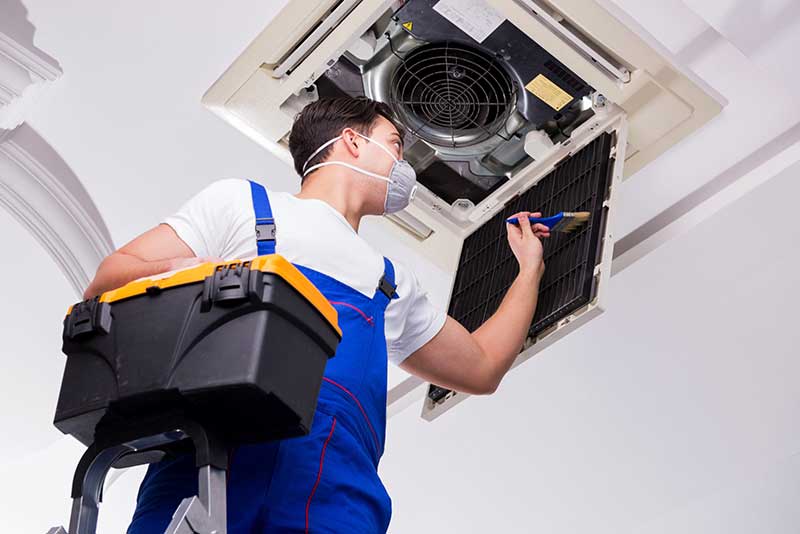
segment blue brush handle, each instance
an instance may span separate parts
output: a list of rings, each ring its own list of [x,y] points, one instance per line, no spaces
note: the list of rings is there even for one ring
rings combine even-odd
[[[549,228],[547,229],[552,229],[564,216],[564,212],[559,212],[559,213],[550,217],[539,217],[527,216],[531,224],[534,224],[538,223],[543,224]],[[517,217],[512,217],[505,220],[509,223],[518,225],[519,221]]]

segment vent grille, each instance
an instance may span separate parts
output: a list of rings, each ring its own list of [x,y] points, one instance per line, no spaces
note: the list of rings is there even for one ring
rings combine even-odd
[[[505,219],[522,210],[537,211],[550,215],[562,211],[588,211],[592,214],[586,224],[569,234],[553,233],[544,243],[545,274],[540,284],[539,298],[528,336],[535,336],[553,324],[591,301],[595,295],[594,270],[602,250],[600,238],[607,212],[602,205],[607,195],[612,168],[610,154],[613,136],[607,132],[566,160],[534,186],[507,204],[505,208],[466,239],[463,246],[448,313],[471,333],[494,314],[518,273],[518,263],[508,245]],[[456,393],[431,383],[427,397],[437,404]]]
[[[568,234],[554,233],[544,243],[545,274],[540,286],[539,299],[529,335],[535,335],[565,316],[591,301],[594,291],[594,267],[599,259],[600,245],[599,240],[605,217],[605,209],[602,204],[609,186],[611,134],[603,134],[564,162],[536,184],[507,205],[504,209],[466,239],[463,247],[448,313],[470,331],[474,331],[496,311],[518,272],[518,263],[508,245],[505,219],[522,210],[540,211],[546,216],[562,211],[588,211],[592,214],[587,224]]]
[[[390,102],[402,122],[416,135],[434,144],[454,147],[471,145],[485,140],[497,134],[503,127],[516,102],[516,88],[500,63],[492,56],[480,50],[461,44],[449,42],[427,44],[416,48],[404,58],[393,74],[390,82],[391,92]]]
[[[585,87],[585,85],[574,77],[574,76],[551,60],[545,61],[545,66],[563,82],[573,89],[574,92],[579,93],[583,91]]]

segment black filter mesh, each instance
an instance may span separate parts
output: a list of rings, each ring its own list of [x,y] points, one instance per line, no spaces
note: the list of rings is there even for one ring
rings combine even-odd
[[[593,270],[599,258],[600,233],[606,216],[602,204],[609,186],[611,135],[606,133],[567,159],[535,185],[511,201],[498,213],[464,241],[448,313],[470,331],[474,331],[496,311],[518,272],[518,263],[508,243],[505,219],[520,211],[541,211],[545,217],[563,211],[587,211],[591,213],[588,223],[568,234],[553,232],[549,239],[544,240],[545,275],[540,285],[539,299],[529,334],[534,335],[591,300],[593,291]]]
[[[605,218],[605,210],[602,205],[609,187],[611,134],[605,133],[567,159],[535,185],[511,201],[498,213],[464,241],[448,313],[470,331],[474,331],[497,310],[518,272],[518,263],[508,243],[505,219],[520,211],[539,211],[548,216],[564,211],[589,211],[591,215],[588,222],[571,233],[554,232],[544,243],[545,274],[540,285],[539,298],[529,335],[535,335],[591,300],[594,292],[593,271],[600,258],[600,236]]]

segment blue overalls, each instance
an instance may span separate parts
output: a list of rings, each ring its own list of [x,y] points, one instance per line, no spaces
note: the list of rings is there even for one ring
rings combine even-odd
[[[384,257],[385,271],[372,298],[329,276],[301,265],[294,264],[324,295],[336,309],[343,336],[335,355],[327,364],[310,433],[303,437],[238,447],[233,452],[228,473],[227,509],[229,534],[282,533],[385,533],[388,527],[391,513],[391,500],[377,474],[377,468],[384,449],[386,418],[387,356],[384,332],[384,312],[391,298],[396,298],[393,264]],[[127,534],[163,534],[180,500],[197,492],[197,473],[192,457],[184,455],[150,465],[139,490],[136,510]],[[257,226],[274,222],[266,191],[262,186],[250,181]],[[275,240],[270,236],[257,237],[259,255],[275,253]]]

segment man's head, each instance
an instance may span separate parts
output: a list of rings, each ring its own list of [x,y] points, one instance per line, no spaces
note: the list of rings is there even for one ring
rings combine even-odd
[[[395,119],[391,109],[387,104],[362,97],[337,97],[333,98],[323,98],[306,106],[296,117],[289,137],[289,148],[293,158],[295,169],[301,177],[301,182],[323,168],[316,169],[304,177],[304,168],[332,159],[343,161],[383,176],[387,176],[394,162],[384,150],[359,134],[369,137],[389,149],[397,159],[403,159],[403,143],[404,129]],[[342,139],[326,147],[309,160],[308,159],[322,144],[341,135]]]

